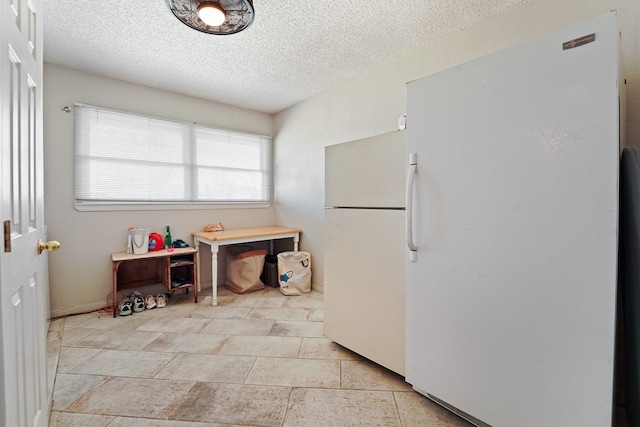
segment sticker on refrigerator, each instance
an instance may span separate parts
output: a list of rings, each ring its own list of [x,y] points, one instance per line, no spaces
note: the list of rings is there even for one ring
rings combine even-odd
[[[566,50],[574,48],[595,41],[595,33],[593,33],[588,35],[580,37],[563,43],[563,50]]]

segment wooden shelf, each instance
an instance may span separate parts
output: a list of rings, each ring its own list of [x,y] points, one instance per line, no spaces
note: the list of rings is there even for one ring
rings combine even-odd
[[[118,304],[117,299],[117,290],[137,288],[152,285],[162,284],[169,292],[184,289],[188,292],[189,288],[193,288],[195,302],[198,302],[197,275],[197,249],[191,248],[177,248],[170,252],[166,250],[149,252],[142,254],[135,254],[120,252],[112,254],[113,288],[113,301],[114,317],[116,317]],[[171,286],[176,280],[185,281],[178,286]]]

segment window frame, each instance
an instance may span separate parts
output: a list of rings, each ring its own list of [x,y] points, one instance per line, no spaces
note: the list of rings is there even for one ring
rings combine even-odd
[[[75,209],[79,211],[139,211],[164,210],[230,209],[245,208],[245,209],[266,208],[270,207],[273,201],[274,193],[273,183],[274,179],[273,162],[274,149],[272,136],[246,132],[189,122],[181,121],[81,103],[75,103],[76,110],[74,114],[74,149],[73,196]],[[197,176],[198,164],[194,163],[197,147],[196,135],[198,130],[223,132],[240,136],[245,135],[262,139],[261,143],[266,143],[266,152],[261,158],[261,162],[267,169],[260,169],[266,176],[265,188],[266,201],[249,201],[211,200],[206,201],[190,200],[168,201],[170,200],[138,201],[82,200],[78,199],[79,174],[78,170],[80,142],[78,132],[80,126],[77,122],[78,108],[89,108],[157,121],[184,126],[183,132],[187,138],[184,149],[189,152],[181,163],[186,169],[189,181],[186,186],[191,188],[190,194],[185,194],[185,197],[192,197],[197,191]]]

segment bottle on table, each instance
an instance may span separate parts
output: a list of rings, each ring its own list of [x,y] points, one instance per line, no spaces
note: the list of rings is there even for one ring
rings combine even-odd
[[[166,249],[170,252],[173,251],[173,242],[169,225],[167,225],[166,228],[166,232],[164,241]]]

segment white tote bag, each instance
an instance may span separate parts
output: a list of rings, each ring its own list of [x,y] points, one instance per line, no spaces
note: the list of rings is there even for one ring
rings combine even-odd
[[[278,255],[278,279],[281,293],[285,295],[300,295],[311,291],[311,258],[310,253],[299,251],[297,252],[283,252]]]

